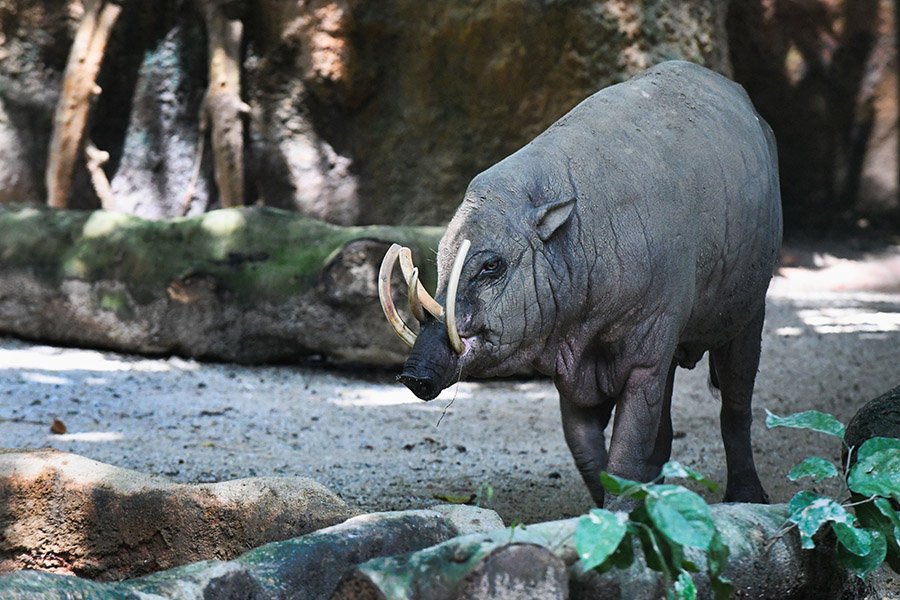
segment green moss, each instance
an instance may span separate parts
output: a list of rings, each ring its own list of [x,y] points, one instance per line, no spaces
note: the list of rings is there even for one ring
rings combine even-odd
[[[433,257],[442,229],[431,227],[339,227],[282,210],[267,208],[223,209],[195,217],[153,221],[119,213],[51,210],[43,208],[7,206],[0,208],[0,269],[21,268],[25,265],[41,278],[54,280],[77,279],[91,282],[113,280],[125,283],[132,298],[141,304],[160,297],[173,280],[196,276],[213,277],[220,292],[234,295],[238,300],[279,302],[307,290],[314,285],[323,266],[347,243],[359,239],[372,239],[409,245],[423,269],[423,282],[433,290],[436,278]],[[122,310],[124,298],[104,297],[100,299],[102,308]]]
[[[115,293],[104,293],[100,295],[99,304],[101,309],[119,312],[126,308],[128,306],[127,299],[123,294]]]

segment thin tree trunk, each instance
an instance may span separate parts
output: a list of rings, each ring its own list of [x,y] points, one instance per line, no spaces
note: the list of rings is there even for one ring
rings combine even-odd
[[[93,0],[86,3],[84,15],[76,33],[63,77],[62,89],[55,112],[46,173],[47,197],[48,205],[55,208],[66,208],[69,202],[73,177],[76,165],[82,154],[94,99],[101,92],[96,82],[111,32],[122,11],[119,3],[107,0]]]
[[[222,208],[243,205],[244,193],[243,126],[242,115],[249,111],[249,107],[241,99],[240,93],[241,43],[243,32],[242,20],[230,18],[225,13],[223,0],[208,0],[201,3],[207,30],[209,62],[209,88],[204,99],[204,106],[211,128],[211,141],[215,178]]]

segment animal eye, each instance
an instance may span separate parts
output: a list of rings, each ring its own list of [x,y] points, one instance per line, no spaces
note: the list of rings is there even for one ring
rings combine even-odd
[[[499,275],[502,271],[504,266],[502,259],[498,258],[492,258],[492,259],[485,261],[482,266],[479,276],[488,277]]]

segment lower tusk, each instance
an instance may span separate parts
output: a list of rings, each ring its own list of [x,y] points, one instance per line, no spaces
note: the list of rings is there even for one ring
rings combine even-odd
[[[424,308],[428,312],[438,319],[442,318],[444,314],[444,309],[420,284],[417,288],[418,301]],[[410,284],[413,271],[415,269],[410,249],[406,247],[402,247],[399,252],[400,266],[407,284]]]
[[[416,335],[404,322],[398,313],[394,305],[391,293],[391,279],[401,248],[398,244],[393,244],[386,253],[379,272],[378,287],[380,302],[385,315],[389,323],[400,338],[412,348],[416,339]]]
[[[464,352],[465,347],[459,335],[456,320],[455,310],[456,306],[456,298],[459,281],[464,264],[470,245],[470,241],[466,239],[462,241],[452,268],[448,284],[446,304],[446,323],[448,335],[452,348],[459,356]]]
[[[418,268],[414,267],[409,280],[408,297],[410,310],[413,315],[420,323],[425,321],[425,315],[423,307],[418,294],[419,286]]]

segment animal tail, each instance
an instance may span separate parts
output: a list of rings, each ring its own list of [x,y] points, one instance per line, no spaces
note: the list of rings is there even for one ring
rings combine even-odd
[[[709,372],[708,387],[711,393],[716,397],[720,397],[720,386],[717,371],[714,360],[711,353],[710,354],[708,359],[709,365]]]

